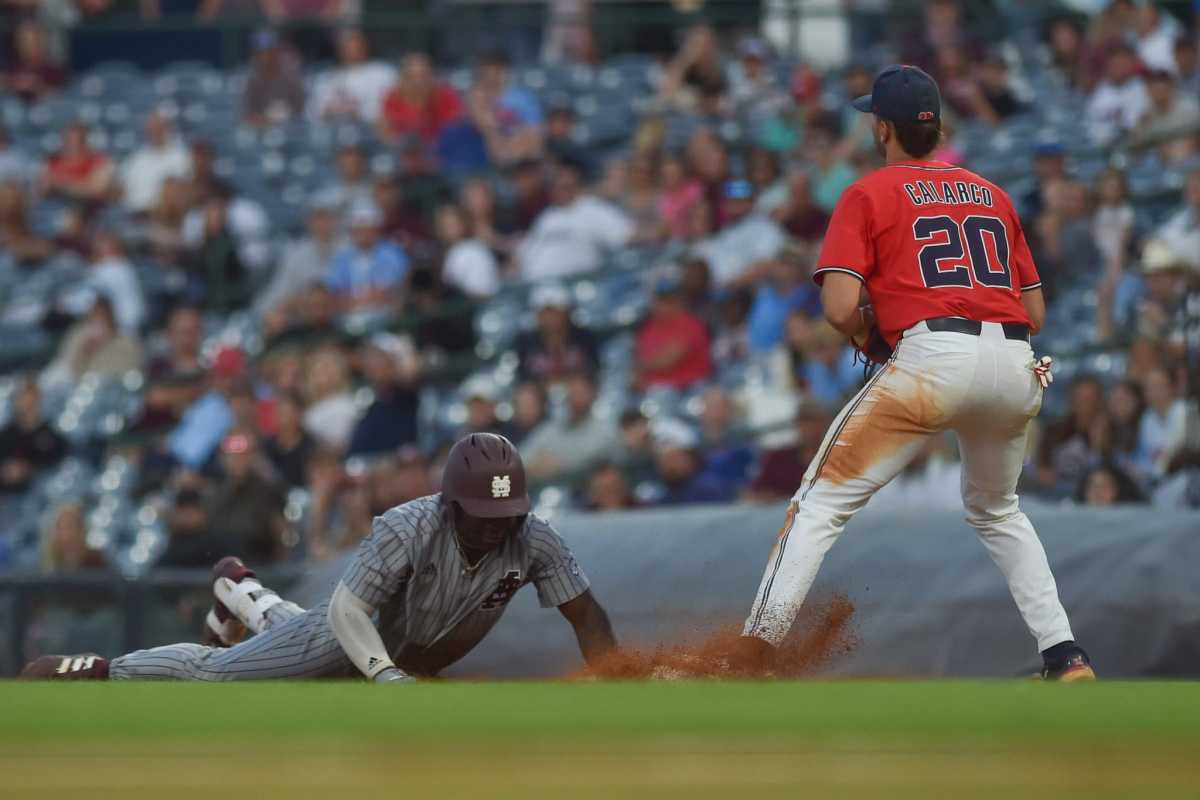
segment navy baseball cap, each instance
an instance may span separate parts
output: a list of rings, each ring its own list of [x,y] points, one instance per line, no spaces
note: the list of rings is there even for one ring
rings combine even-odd
[[[876,77],[870,94],[855,99],[852,104],[855,109],[874,114],[881,118],[894,122],[915,122],[940,120],[940,95],[935,79],[916,66],[895,64],[884,68]]]

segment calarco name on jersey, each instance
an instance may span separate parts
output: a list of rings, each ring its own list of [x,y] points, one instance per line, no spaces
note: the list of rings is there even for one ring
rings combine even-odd
[[[988,207],[993,207],[993,194],[989,187],[967,181],[948,181],[918,180],[903,184],[905,192],[914,205],[919,206],[934,204],[955,205],[982,205]]]

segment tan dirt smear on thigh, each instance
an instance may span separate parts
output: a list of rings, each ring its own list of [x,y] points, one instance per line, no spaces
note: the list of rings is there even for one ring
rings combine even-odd
[[[666,643],[650,648],[624,647],[602,658],[596,663],[566,677],[575,680],[717,679],[758,679],[809,677],[834,659],[853,650],[858,642],[851,625],[855,607],[845,595],[837,594],[825,603],[806,603],[784,644],[766,658],[751,657],[740,647],[741,625],[722,626],[701,639],[678,643]]]
[[[917,438],[928,435],[943,414],[933,387],[921,376],[899,370],[893,365],[888,365],[889,374],[884,376],[870,390],[832,445],[816,479],[841,484],[867,475],[872,466],[885,459]]]

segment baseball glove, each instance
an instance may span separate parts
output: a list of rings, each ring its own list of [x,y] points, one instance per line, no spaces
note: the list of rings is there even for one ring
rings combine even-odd
[[[877,327],[872,307],[868,305],[860,308],[865,328],[865,334],[860,338],[851,338],[851,345],[856,349],[856,358],[861,356],[867,364],[884,364],[890,359],[893,353],[893,349],[886,341]]]

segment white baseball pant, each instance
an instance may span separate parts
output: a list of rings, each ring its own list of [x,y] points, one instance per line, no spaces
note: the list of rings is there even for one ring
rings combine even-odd
[[[760,585],[743,633],[778,645],[786,636],[815,578],[824,556],[852,516],[915,457],[928,437],[949,429],[957,434],[963,467],[961,488],[966,517],[1006,579],[1015,602],[1040,651],[1073,637],[1045,552],[1028,518],[1020,511],[1015,490],[1022,469],[1028,426],[1041,407],[1042,390],[1032,371],[1034,356],[1027,341],[1006,339],[1000,324],[983,322],[981,336],[952,332],[933,332],[922,321],[904,333],[893,356],[838,414],[795,494]]]

